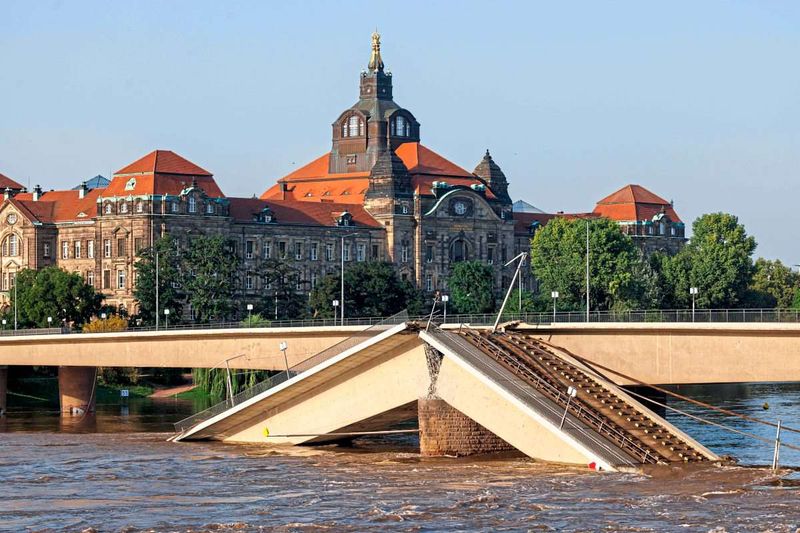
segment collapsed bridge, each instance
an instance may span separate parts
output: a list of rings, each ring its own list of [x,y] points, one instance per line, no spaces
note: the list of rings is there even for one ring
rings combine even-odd
[[[635,399],[601,373],[569,353],[512,326],[493,333],[487,329],[422,327],[413,321],[394,325],[377,326],[367,337],[328,350],[244,394],[177,424],[176,441],[211,439],[233,442],[300,444],[321,444],[346,440],[365,433],[408,431],[409,422],[418,422],[421,452],[429,455],[482,453],[513,448],[535,459],[574,464],[593,464],[605,471],[650,464],[714,462],[720,458]]]

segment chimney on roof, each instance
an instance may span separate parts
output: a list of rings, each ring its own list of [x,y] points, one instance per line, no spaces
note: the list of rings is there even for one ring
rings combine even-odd
[[[88,189],[87,184],[85,181],[80,184],[78,191],[79,191],[79,198],[82,199],[84,198]]]
[[[288,183],[284,182],[280,182],[281,199],[284,200],[286,199],[286,193],[288,189]]]
[[[42,190],[41,186],[37,184],[34,188],[32,199],[34,201],[39,201],[39,198],[40,200],[42,194]]]
[[[4,190],[4,200],[7,200],[13,197],[14,195],[13,191],[10,187],[6,187]]]

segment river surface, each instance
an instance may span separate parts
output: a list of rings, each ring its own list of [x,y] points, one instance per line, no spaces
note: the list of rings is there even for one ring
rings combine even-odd
[[[772,445],[669,413],[668,418],[716,452],[738,456],[740,467],[660,468],[646,474],[592,472],[537,463],[522,457],[487,459],[421,459],[411,438],[357,440],[353,447],[297,448],[166,442],[172,422],[193,412],[192,403],[172,400],[132,400],[126,405],[100,405],[96,417],[64,422],[54,411],[19,409],[0,423],[0,531],[154,531],[158,532],[243,531],[519,531],[699,531],[716,533],[746,531],[797,532],[800,527],[800,475],[790,470],[776,474],[764,466],[772,461]],[[710,403],[800,428],[800,385],[759,385],[683,387],[679,392]],[[670,401],[671,406],[774,440],[774,429],[708,412],[686,403]],[[800,452],[783,448],[780,459],[783,465],[800,466]],[[799,445],[797,434],[784,433],[784,442]]]

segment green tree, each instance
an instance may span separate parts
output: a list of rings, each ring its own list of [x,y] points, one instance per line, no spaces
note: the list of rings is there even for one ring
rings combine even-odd
[[[17,320],[20,327],[45,327],[49,325],[47,318],[52,317],[54,325],[59,325],[65,318],[67,323],[79,326],[88,321],[101,308],[102,296],[96,292],[92,286],[87,285],[80,274],[66,272],[55,266],[51,266],[38,270],[24,270],[19,272],[16,278],[16,290],[10,290],[11,304],[9,309],[13,311],[16,297]]]
[[[182,284],[188,301],[192,306],[198,321],[220,320],[229,318],[234,308],[233,298],[236,287],[239,260],[233,251],[233,243],[220,235],[195,237],[191,240],[181,258]]]
[[[540,283],[540,298],[549,302],[551,291],[559,291],[558,307],[567,311],[585,308],[586,283],[586,244],[587,222],[589,226],[589,250],[590,304],[593,309],[607,310],[612,309],[620,310],[651,307],[659,303],[658,277],[656,272],[644,257],[631,238],[620,231],[618,225],[609,219],[578,220],[559,217],[551,221],[535,235],[531,247],[531,269]]]
[[[271,287],[262,291],[263,298],[255,304],[256,311],[268,316],[275,316],[275,302],[277,297],[278,320],[305,317],[307,309],[306,298],[298,291],[298,287],[303,288],[302,273],[299,267],[294,260],[287,258],[269,258],[259,265],[258,273],[261,278],[264,287]]]
[[[759,258],[755,261],[753,274],[745,302],[750,307],[766,308],[770,307],[787,308],[792,306],[796,292],[800,286],[800,276],[779,260],[770,260]]]
[[[754,269],[751,257],[756,247],[756,241],[752,236],[748,236],[744,227],[733,214],[722,213],[714,213],[701,216],[693,224],[693,235],[689,243],[665,265],[664,275],[666,284],[671,294],[671,301],[677,307],[687,307],[691,304],[690,287],[698,287],[697,306],[708,308],[730,308],[739,305],[746,296]]]
[[[419,297],[416,290],[411,283],[400,279],[391,263],[374,261],[370,262],[357,262],[350,265],[345,269],[344,279],[345,283],[345,317],[364,317],[389,316],[408,308],[410,304],[418,305],[417,301]],[[324,277],[311,294],[310,304],[315,316],[332,317],[334,312],[331,301],[340,299],[341,279],[339,274],[332,274]]]
[[[493,279],[494,274],[491,266],[478,261],[465,261],[456,263],[452,268],[448,281],[450,304],[455,312],[465,314],[486,313],[495,310],[494,286]]]
[[[157,240],[154,247],[158,255],[158,268],[159,310],[156,309],[155,293],[156,281],[155,255],[152,247],[141,250],[138,259],[135,264],[137,275],[136,284],[133,293],[139,304],[139,317],[144,324],[154,324],[156,313],[168,308],[171,312],[170,322],[178,322],[181,316],[184,297],[180,292],[180,259],[177,252],[176,241],[167,235]]]

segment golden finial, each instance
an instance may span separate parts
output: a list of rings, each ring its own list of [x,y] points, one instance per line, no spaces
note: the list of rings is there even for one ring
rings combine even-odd
[[[372,49],[371,56],[368,67],[372,71],[376,71],[374,70],[383,71],[384,69],[384,64],[381,58],[380,51],[380,35],[377,30],[372,34]]]

